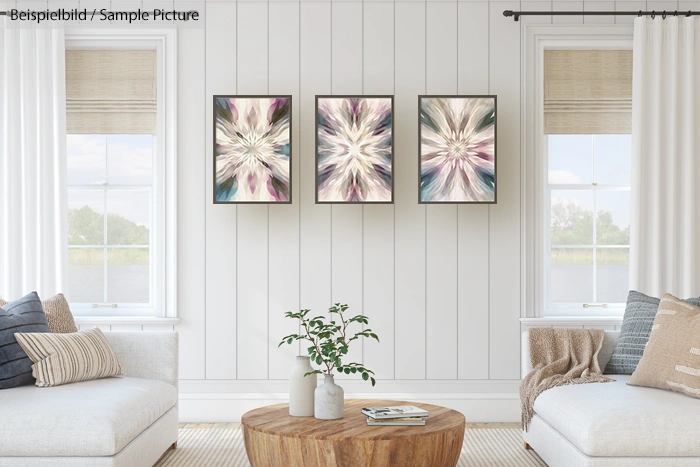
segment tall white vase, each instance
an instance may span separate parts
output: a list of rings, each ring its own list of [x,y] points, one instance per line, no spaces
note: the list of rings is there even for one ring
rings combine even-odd
[[[304,376],[305,374],[314,371],[310,364],[310,357],[306,356],[297,356],[296,361],[290,372],[290,385],[289,416],[308,417],[314,416],[314,391],[317,385],[317,379],[316,375]]]
[[[315,406],[314,415],[316,419],[330,420],[341,419],[344,415],[344,390],[339,386],[334,383],[334,375],[325,374],[324,383],[316,388],[315,393]]]

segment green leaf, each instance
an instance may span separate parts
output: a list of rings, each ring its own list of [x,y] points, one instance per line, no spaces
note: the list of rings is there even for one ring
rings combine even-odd
[[[288,342],[286,343],[291,345],[292,341],[293,343],[294,338],[290,337],[287,341]]]
[[[344,372],[345,374],[349,374],[351,373],[351,369],[347,367],[344,368]],[[353,372],[354,374],[354,371]]]
[[[372,386],[375,386],[376,382],[375,378],[371,377],[370,378]]]
[[[352,372],[354,375],[357,371],[357,368],[352,368]]]
[[[335,358],[334,361],[337,366],[341,366],[341,359],[339,358]]]
[[[323,363],[323,360],[321,356],[317,356],[316,361],[317,364],[320,365]]]
[[[369,374],[365,372],[363,372],[362,375],[363,380],[367,381],[369,378]]]

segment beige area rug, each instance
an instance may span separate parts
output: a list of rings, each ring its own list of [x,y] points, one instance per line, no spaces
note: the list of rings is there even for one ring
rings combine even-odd
[[[249,467],[244,445],[242,431],[238,424],[201,424],[197,425],[189,424],[180,429],[178,449],[168,451],[155,467]],[[526,451],[523,446],[522,433],[519,429],[507,428],[467,428],[458,467],[538,467],[547,465],[532,451]]]

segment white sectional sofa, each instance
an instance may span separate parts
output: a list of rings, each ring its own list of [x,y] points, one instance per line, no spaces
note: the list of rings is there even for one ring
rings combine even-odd
[[[528,431],[523,434],[524,441],[551,467],[700,467],[700,400],[679,393],[658,389],[628,386],[629,375],[610,375],[616,382],[564,386],[547,390],[538,397],[534,406],[535,413]],[[599,356],[600,367],[604,369],[613,351],[619,332],[606,332],[602,350]],[[525,376],[531,369],[529,354],[529,337],[527,331],[522,338],[522,371]]]
[[[29,386],[0,390],[0,467],[151,467],[178,439],[178,335],[174,332],[104,332],[119,358],[125,376],[68,384],[62,386],[43,388]]]

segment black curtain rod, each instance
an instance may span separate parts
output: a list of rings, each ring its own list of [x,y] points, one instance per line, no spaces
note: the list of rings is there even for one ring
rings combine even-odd
[[[665,10],[661,11],[620,11],[616,12],[610,11],[521,11],[506,10],[502,13],[506,17],[513,17],[515,21],[519,21],[520,16],[609,16],[650,16],[653,18],[660,16],[665,19],[668,16],[695,16],[700,15],[700,11],[680,11],[676,10],[670,11]]]

